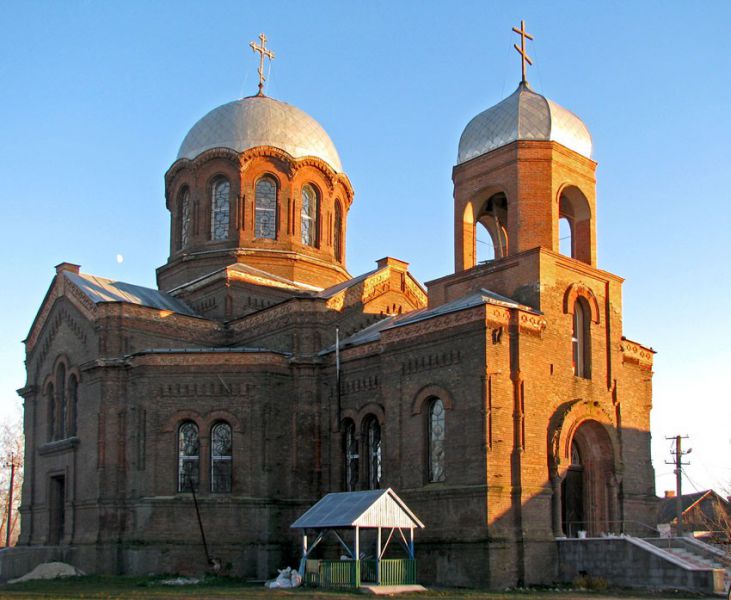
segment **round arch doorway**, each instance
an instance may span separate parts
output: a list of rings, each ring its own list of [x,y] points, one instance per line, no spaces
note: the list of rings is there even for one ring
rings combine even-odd
[[[576,537],[579,531],[586,531],[588,535],[594,536],[610,532],[617,521],[617,510],[618,502],[612,443],[606,430],[598,421],[589,420],[583,422],[576,430],[572,438],[570,450],[571,463],[561,483],[561,514],[564,534],[570,537]]]

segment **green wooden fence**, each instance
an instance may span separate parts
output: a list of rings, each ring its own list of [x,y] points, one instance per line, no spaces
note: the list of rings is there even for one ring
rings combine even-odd
[[[359,587],[362,583],[377,583],[376,560],[351,561],[331,560],[308,561],[305,580],[307,584],[323,587]],[[388,559],[380,561],[380,585],[403,585],[416,583],[416,561],[408,559]],[[315,561],[317,565],[316,570],[312,568]]]

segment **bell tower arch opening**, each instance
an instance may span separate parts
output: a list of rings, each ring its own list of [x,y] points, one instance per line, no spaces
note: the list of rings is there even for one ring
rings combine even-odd
[[[579,531],[586,531],[589,536],[596,536],[610,531],[617,521],[618,501],[613,449],[611,440],[604,426],[597,421],[587,419],[577,427],[570,442],[570,463],[561,482],[561,512],[563,531],[568,537],[576,537]]]
[[[475,226],[476,254],[477,263],[503,258],[508,255],[507,212],[507,197],[502,191],[491,195],[482,205],[477,215]]]
[[[577,186],[567,186],[560,192],[559,199],[558,222],[558,243],[553,246],[558,252],[592,265],[592,217],[590,205],[586,197]]]

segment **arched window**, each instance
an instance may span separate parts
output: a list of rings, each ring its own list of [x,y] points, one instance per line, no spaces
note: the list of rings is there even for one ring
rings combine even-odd
[[[380,489],[382,482],[382,452],[381,429],[380,425],[376,417],[370,415],[365,422],[366,454],[368,462],[368,489]]]
[[[48,426],[47,437],[49,441],[55,440],[56,416],[56,402],[54,386],[52,383],[47,386],[47,396],[48,418]]]
[[[77,434],[77,418],[78,386],[78,382],[76,376],[72,374],[69,378],[68,385],[68,403],[69,409],[68,432],[71,437]]]
[[[64,439],[66,435],[67,405],[66,388],[66,370],[65,365],[59,364],[57,368],[56,377],[56,384],[55,386],[57,398],[57,418],[55,434],[57,439]]]
[[[230,207],[230,182],[224,178],[219,178],[214,181],[211,191],[212,192],[211,205],[211,240],[223,240],[228,239],[229,235]]]
[[[199,477],[199,469],[200,449],[198,429],[197,425],[190,420],[181,424],[178,431],[178,491],[181,492],[189,491],[193,488],[198,489]]]
[[[304,245],[313,246],[318,246],[319,222],[319,199],[318,194],[314,187],[308,184],[303,186],[301,196],[301,240]]]
[[[211,492],[216,493],[230,493],[232,489],[232,430],[228,423],[223,422],[215,424],[211,431],[211,465],[210,480]]]
[[[334,221],[334,228],[333,243],[335,259],[339,262],[342,262],[343,255],[342,242],[342,227],[343,223],[342,212],[342,208],[340,202],[335,202]]]
[[[192,201],[191,203],[189,188],[184,188],[179,197],[180,230],[179,249],[182,249],[188,246],[192,229],[191,216],[192,218]]]
[[[343,445],[344,459],[345,487],[346,491],[354,491],[358,489],[359,466],[358,443],[356,437],[356,428],[353,420],[347,419],[344,423],[344,430]]]
[[[429,414],[429,424],[428,431],[429,437],[428,441],[429,445],[429,482],[441,482],[445,480],[445,412],[443,400],[436,398],[431,403]]]
[[[255,203],[255,237],[259,238],[276,239],[277,219],[277,183],[272,177],[264,176],[258,180],[256,184]]]
[[[584,298],[577,298],[574,305],[572,325],[572,353],[573,367],[575,376],[590,379],[591,375],[590,313],[590,310]]]

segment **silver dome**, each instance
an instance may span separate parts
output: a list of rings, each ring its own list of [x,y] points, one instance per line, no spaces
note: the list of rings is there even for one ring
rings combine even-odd
[[[273,146],[285,151],[296,158],[314,156],[326,161],[336,172],[342,172],[342,165],[336,148],[324,129],[313,118],[294,106],[265,96],[253,96],[231,102],[214,109],[198,121],[187,134],[181,145],[177,158],[193,159],[208,149],[223,147],[239,152],[258,146]]]
[[[591,136],[585,124],[573,113],[532,90],[527,84],[521,83],[514,93],[496,105],[479,114],[470,121],[463,131],[459,144],[457,164],[463,163],[471,159],[518,140],[555,141],[586,157],[591,159],[592,143]]]

